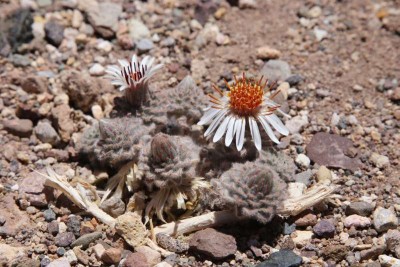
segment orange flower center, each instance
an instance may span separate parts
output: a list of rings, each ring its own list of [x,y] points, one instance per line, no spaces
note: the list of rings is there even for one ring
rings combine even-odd
[[[236,114],[240,116],[244,116],[253,115],[258,111],[263,101],[264,92],[263,89],[265,87],[260,84],[262,79],[258,82],[251,80],[246,79],[244,75],[238,81],[235,76],[235,84],[232,86],[228,86],[231,92],[228,92],[228,96],[230,99],[230,107],[232,111]]]

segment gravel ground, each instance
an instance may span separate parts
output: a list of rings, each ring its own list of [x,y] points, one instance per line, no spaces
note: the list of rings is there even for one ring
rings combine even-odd
[[[399,132],[400,110],[400,2],[395,0],[338,1],[240,0],[151,0],[145,1],[53,0],[0,0],[0,266],[283,266],[400,266],[400,235],[398,219],[400,212],[400,136]],[[290,157],[297,167],[294,187],[288,189],[293,195],[318,182],[335,184],[338,188],[330,199],[294,217],[276,217],[266,225],[250,221],[199,231],[191,235],[166,240],[177,251],[166,257],[148,246],[132,247],[113,229],[79,209],[58,191],[44,185],[44,178],[33,171],[49,166],[75,183],[80,181],[104,187],[104,181],[116,173],[116,169],[96,168],[80,155],[77,146],[84,130],[103,118],[117,116],[119,111],[114,108],[123,95],[104,78],[105,68],[123,58],[129,58],[134,54],[153,56],[166,67],[152,81],[151,86],[159,90],[176,87],[188,74],[205,93],[211,93],[212,83],[224,88],[224,79],[229,81],[243,72],[256,77],[263,75],[277,81],[287,99],[283,107],[291,117],[284,121],[290,132],[276,148]]]

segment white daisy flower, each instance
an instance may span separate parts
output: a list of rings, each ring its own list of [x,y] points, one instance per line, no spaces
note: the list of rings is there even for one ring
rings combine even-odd
[[[271,126],[281,134],[286,136],[290,133],[286,127],[274,112],[277,111],[286,116],[289,116],[279,109],[280,105],[274,102],[273,99],[278,93],[278,91],[268,97],[263,90],[267,82],[261,85],[263,77],[257,82],[251,79],[247,79],[243,72],[243,77],[238,79],[235,77],[235,81],[233,85],[226,84],[229,90],[228,92],[222,92],[217,86],[212,87],[218,92],[219,96],[210,95],[210,101],[213,105],[207,108],[198,125],[210,124],[204,135],[206,138],[214,133],[213,142],[218,142],[226,133],[225,140],[225,145],[229,147],[236,135],[236,146],[239,152],[242,148],[245,140],[246,123],[248,123],[251,135],[257,149],[261,150],[262,145],[261,136],[258,124],[260,124],[272,141],[278,144],[280,143],[273,131]]]
[[[142,103],[146,101],[148,96],[148,86],[147,81],[153,76],[163,67],[163,64],[152,66],[154,62],[154,58],[149,56],[145,56],[142,61],[138,60],[136,55],[132,55],[131,63],[124,59],[118,61],[121,66],[113,65],[107,67],[106,72],[109,73],[107,77],[111,79],[111,84],[119,86],[119,91],[125,91],[125,95],[128,102],[136,107],[140,107]]]

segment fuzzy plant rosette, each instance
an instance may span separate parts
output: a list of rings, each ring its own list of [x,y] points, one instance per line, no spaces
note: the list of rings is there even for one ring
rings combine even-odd
[[[297,198],[289,199],[287,191],[288,183],[292,182],[296,169],[293,160],[282,151],[274,152],[273,146],[265,147],[265,139],[269,139],[274,143],[279,143],[279,137],[290,133],[281,119],[287,116],[274,100],[279,91],[270,92],[271,86],[266,89],[267,81],[247,78],[244,74],[230,83],[226,82],[226,90],[214,86],[216,94],[206,97],[189,75],[175,87],[153,90],[149,88],[149,80],[162,68],[162,64],[154,65],[155,59],[146,55],[141,62],[134,55],[130,61],[119,60],[121,67],[111,66],[108,71],[111,82],[125,92],[126,103],[131,105],[135,115],[100,120],[84,132],[77,148],[81,156],[87,159],[94,169],[104,169],[114,174],[103,188],[93,186],[96,198],[101,200],[94,203],[87,199],[87,190],[80,186],[78,191],[52,172],[48,177],[50,185],[61,190],[81,207],[109,225],[118,225],[119,218],[133,212],[146,223],[150,222],[152,232],[173,235],[183,234],[207,227],[243,219],[251,219],[266,225],[275,215],[292,215],[312,206],[332,193],[333,189],[326,185],[318,187]],[[158,224],[165,223],[154,228],[152,223]],[[200,134],[206,124],[204,135]],[[201,214],[210,209],[215,211]]]

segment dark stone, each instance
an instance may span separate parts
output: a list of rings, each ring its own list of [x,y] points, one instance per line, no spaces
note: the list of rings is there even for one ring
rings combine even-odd
[[[362,216],[369,216],[373,211],[374,207],[369,203],[364,201],[360,201],[358,202],[353,202],[348,205],[345,211],[345,214],[348,215],[356,214]]]
[[[77,216],[73,216],[69,217],[66,224],[67,226],[67,231],[74,233],[75,236],[80,236],[80,231],[81,221],[79,217]]]
[[[197,3],[194,10],[194,18],[204,26],[208,19],[210,15],[212,15],[217,11],[217,7],[214,1],[197,1]]]
[[[48,209],[43,212],[45,220],[48,222],[50,222],[56,219],[56,215],[53,210],[49,208],[50,209]]]
[[[17,54],[13,54],[8,57],[8,61],[14,65],[16,67],[25,67],[30,65],[31,64],[31,60],[26,56]]]
[[[21,44],[30,42],[33,38],[32,30],[31,26],[33,22],[33,17],[31,12],[27,9],[17,9],[5,18],[0,19],[0,55],[4,56],[8,56],[10,52],[16,52],[18,48]]]
[[[73,233],[71,232],[65,232],[58,234],[55,238],[55,244],[60,247],[66,247],[72,244],[73,241],[75,241],[75,237]]]
[[[335,262],[339,262],[343,260],[346,257],[349,250],[348,249],[345,245],[330,245],[326,247],[325,247],[322,252],[322,256],[327,259],[331,259],[335,261]]]
[[[293,224],[289,224],[286,222],[284,223],[283,234],[286,235],[290,235],[292,233],[296,230],[296,226],[293,222]]]
[[[290,250],[289,250],[284,249],[277,252],[272,253],[269,259],[256,265],[256,267],[295,267],[300,266],[302,262],[302,258]]]
[[[320,165],[336,168],[348,169],[354,171],[361,167],[361,161],[357,158],[351,158],[345,155],[345,154],[349,147],[353,147],[353,142],[347,138],[334,134],[320,132],[314,135],[310,143],[306,146],[307,155],[311,160]]]
[[[60,255],[60,257],[64,255],[66,251],[65,252],[65,248],[61,247],[58,247],[56,252],[59,257]]]
[[[290,86],[294,86],[298,84],[304,80],[304,77],[298,74],[294,74],[294,75],[289,76],[285,81],[289,83]]]
[[[384,254],[386,247],[385,245],[377,245],[379,246],[374,246],[371,248],[366,250],[362,250],[360,253],[360,258],[362,261],[367,260],[371,260],[369,259],[375,260],[379,257],[377,256]]]
[[[329,220],[322,220],[316,224],[313,228],[313,231],[317,236],[325,238],[326,237],[333,237],[335,233],[335,225]]]
[[[59,225],[58,221],[55,220],[53,221],[49,223],[48,222],[48,226],[47,229],[50,234],[54,235],[58,234],[59,230]]]
[[[215,229],[209,228],[199,231],[194,234],[189,242],[189,246],[191,251],[197,252],[204,255],[216,260],[220,260],[234,254],[237,250],[236,241],[234,237],[218,232]]]
[[[50,20],[50,21],[46,23],[44,28],[46,36],[46,40],[51,44],[57,47],[60,45],[64,37],[63,32],[64,34],[64,26],[63,26],[56,21],[54,20]]]
[[[49,257],[45,257],[41,260],[40,265],[42,267],[44,267],[50,264],[51,261]]]
[[[89,244],[102,237],[102,233],[100,232],[94,232],[92,233],[91,233],[83,235],[76,240],[71,244],[71,247],[80,246],[82,246],[82,249],[86,249],[89,245]]]

